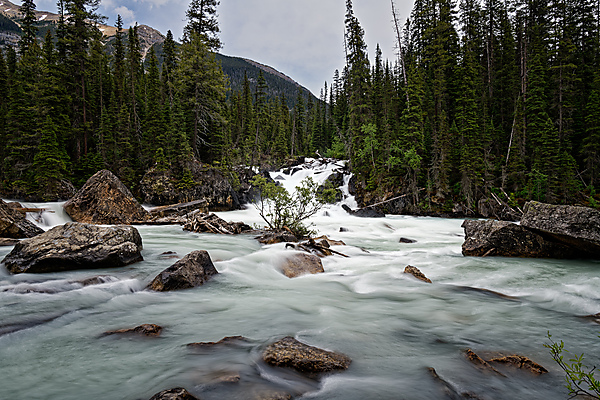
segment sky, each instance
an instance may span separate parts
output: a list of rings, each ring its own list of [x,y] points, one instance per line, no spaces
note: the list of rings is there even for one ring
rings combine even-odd
[[[331,83],[334,71],[344,67],[344,50],[343,43],[345,8],[345,0],[221,0],[218,10],[221,33],[220,38],[224,45],[220,52],[226,55],[248,58],[270,66],[289,76],[318,96],[326,81]],[[101,0],[100,13],[108,18],[107,23],[114,26],[117,14],[122,16],[125,28],[136,23],[149,25],[165,34],[170,29],[176,40],[181,38],[189,0]],[[390,0],[353,0],[354,12],[364,30],[370,58],[374,58],[376,44],[380,45],[384,59],[395,60],[395,35],[392,20]],[[395,0],[397,9],[402,22],[408,17],[414,0]],[[56,11],[56,0],[36,0],[37,10]]]

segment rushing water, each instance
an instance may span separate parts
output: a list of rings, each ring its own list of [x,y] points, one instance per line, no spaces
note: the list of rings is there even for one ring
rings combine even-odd
[[[283,244],[262,246],[251,236],[224,236],[184,232],[179,226],[139,226],[144,245],[144,262],[113,270],[11,275],[0,266],[0,399],[148,399],[156,392],[181,385],[203,399],[250,399],[265,389],[282,390],[304,399],[440,399],[442,392],[426,369],[433,366],[438,374],[462,392],[470,391],[485,399],[566,399],[562,375],[544,347],[548,330],[576,353],[586,352],[590,366],[599,362],[598,324],[580,317],[600,312],[600,262],[488,258],[466,258],[461,255],[463,236],[460,220],[390,216],[384,219],[364,219],[348,216],[336,204],[311,219],[319,233],[347,243],[334,249],[351,257],[332,256],[322,260],[326,273],[289,279],[278,271],[278,262],[290,252]],[[265,366],[259,358],[266,345],[289,334],[311,345],[344,353],[354,360],[348,371],[328,376],[319,383]],[[201,288],[169,293],[155,293],[143,290],[153,277],[176,260],[163,252],[174,251],[179,257],[198,249],[208,250],[220,274]],[[469,348],[483,355],[495,352],[523,354],[544,365],[551,373],[538,377],[522,371],[506,370],[506,377],[483,373],[467,361],[463,352]],[[143,323],[155,323],[165,327],[160,338],[101,335],[108,330],[133,327]],[[212,341],[238,334],[250,339],[243,344],[195,351],[185,346],[189,342]],[[245,210],[218,214],[225,219],[259,225],[263,224],[252,207]],[[43,214],[39,223],[47,228],[65,221],[58,203],[44,205],[60,212]],[[403,273],[405,265],[415,265],[434,282],[426,284]],[[84,287],[76,281],[99,275],[107,276],[102,284]],[[238,383],[217,383],[220,377],[236,374],[241,378]],[[417,240],[414,244],[399,243],[400,237]],[[299,178],[282,175],[290,184]],[[1,259],[11,248],[0,248]],[[312,173],[321,182],[327,175]]]

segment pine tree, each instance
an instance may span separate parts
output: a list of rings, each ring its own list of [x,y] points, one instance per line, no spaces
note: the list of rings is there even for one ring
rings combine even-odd
[[[19,41],[20,54],[25,54],[36,41],[37,29],[36,25],[37,19],[35,16],[35,11],[36,7],[33,0],[23,0],[22,4],[19,10],[22,15],[21,22],[20,20],[21,29],[23,33]]]
[[[220,2],[216,0],[191,0],[190,6],[186,12],[187,24],[184,28],[184,36],[185,40],[191,40],[193,31],[201,37],[208,47],[209,51],[215,51],[221,48],[222,45],[218,35],[220,31],[218,24],[216,9]]]

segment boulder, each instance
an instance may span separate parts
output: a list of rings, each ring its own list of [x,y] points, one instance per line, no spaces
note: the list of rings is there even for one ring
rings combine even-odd
[[[420,280],[427,283],[432,283],[432,281],[423,274],[418,268],[411,266],[407,266],[404,271],[404,273],[410,274],[412,275],[419,280]]]
[[[140,221],[145,221],[149,219],[149,213],[144,209],[120,180],[108,170],[102,170],[93,175],[79,191],[68,201],[63,206],[68,215],[75,221],[79,222],[97,224],[129,224]]]
[[[205,201],[207,209],[211,211],[227,211],[239,209],[241,205],[237,194],[230,181],[221,170],[206,164],[200,163],[194,160],[189,160],[182,166],[176,168],[189,172],[190,182],[182,182],[180,178],[182,172],[178,173],[172,169],[162,170],[153,168],[146,172],[140,183],[139,190],[142,201],[147,204],[153,204],[159,206],[197,201]]]
[[[353,210],[348,206],[343,203],[342,207],[345,211],[351,215],[358,217],[365,218],[384,218],[386,214],[375,208],[367,207],[361,209]]]
[[[0,200],[0,238],[10,238],[14,239],[31,238],[44,232],[43,230],[25,218],[25,215],[17,211],[2,200]]]
[[[296,253],[287,257],[280,266],[280,269],[283,274],[289,278],[297,277],[306,274],[315,274],[324,272],[323,266],[320,258],[316,255],[303,253]]]
[[[318,374],[342,370],[346,370],[351,363],[351,359],[345,355],[328,351],[304,344],[293,338],[288,336],[268,346],[263,354],[263,360],[270,365],[280,367],[287,367],[292,368],[303,373]]]
[[[143,324],[134,328],[133,328],[110,331],[105,332],[104,335],[123,334],[134,334],[146,336],[151,337],[156,337],[160,336],[163,328],[155,324]]]
[[[551,205],[532,201],[525,204],[524,213],[520,225],[541,235],[548,240],[560,243],[576,250],[578,257],[600,258],[600,210],[586,207],[558,205]]]
[[[156,394],[148,400],[201,400],[189,393],[186,389],[182,388],[175,388],[166,390]]]
[[[399,239],[399,243],[408,244],[412,244],[417,242],[418,241],[411,239],[402,237]]]
[[[519,214],[512,208],[506,203],[502,202],[498,199],[486,198],[481,198],[477,204],[477,210],[478,214],[486,218],[494,218],[499,220],[508,221],[519,221]]]
[[[194,251],[188,254],[155,277],[148,287],[150,289],[156,291],[168,291],[186,289],[201,286],[213,276],[218,273],[211,260],[207,251]]]
[[[112,226],[106,227],[70,222],[54,228],[33,238],[22,240],[13,249],[2,261],[11,273],[41,273],[80,269],[114,268],[123,266],[143,260],[141,253],[142,247],[142,240],[140,234],[133,226]]]
[[[465,241],[462,246],[462,254],[466,256],[494,256],[517,257],[546,258],[573,258],[579,256],[578,252],[562,244],[549,241],[540,235],[520,225],[504,221],[486,220],[465,220],[462,225],[465,232]]]
[[[188,216],[187,221],[182,228],[187,231],[198,232],[200,233],[205,232],[217,234],[240,234],[246,232],[253,231],[252,227],[242,222],[227,222],[214,214],[207,214],[197,213]]]

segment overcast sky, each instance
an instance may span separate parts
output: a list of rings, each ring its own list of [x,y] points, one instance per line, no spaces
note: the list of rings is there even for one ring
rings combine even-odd
[[[220,52],[227,55],[249,58],[270,66],[288,75],[318,96],[325,81],[330,83],[335,69],[342,69],[344,64],[343,35],[344,30],[345,0],[222,0],[218,10],[222,41],[224,45]],[[122,16],[125,26],[136,23],[145,24],[165,33],[170,29],[176,39],[181,38],[186,12],[190,0],[102,0],[100,13],[108,17],[108,24],[114,25],[118,13]],[[395,36],[392,23],[390,0],[353,0],[354,10],[364,30],[369,53],[372,60],[377,42],[381,46],[384,58],[395,60]],[[408,17],[414,0],[395,0],[403,23]],[[37,10],[56,11],[56,0],[36,0]]]

